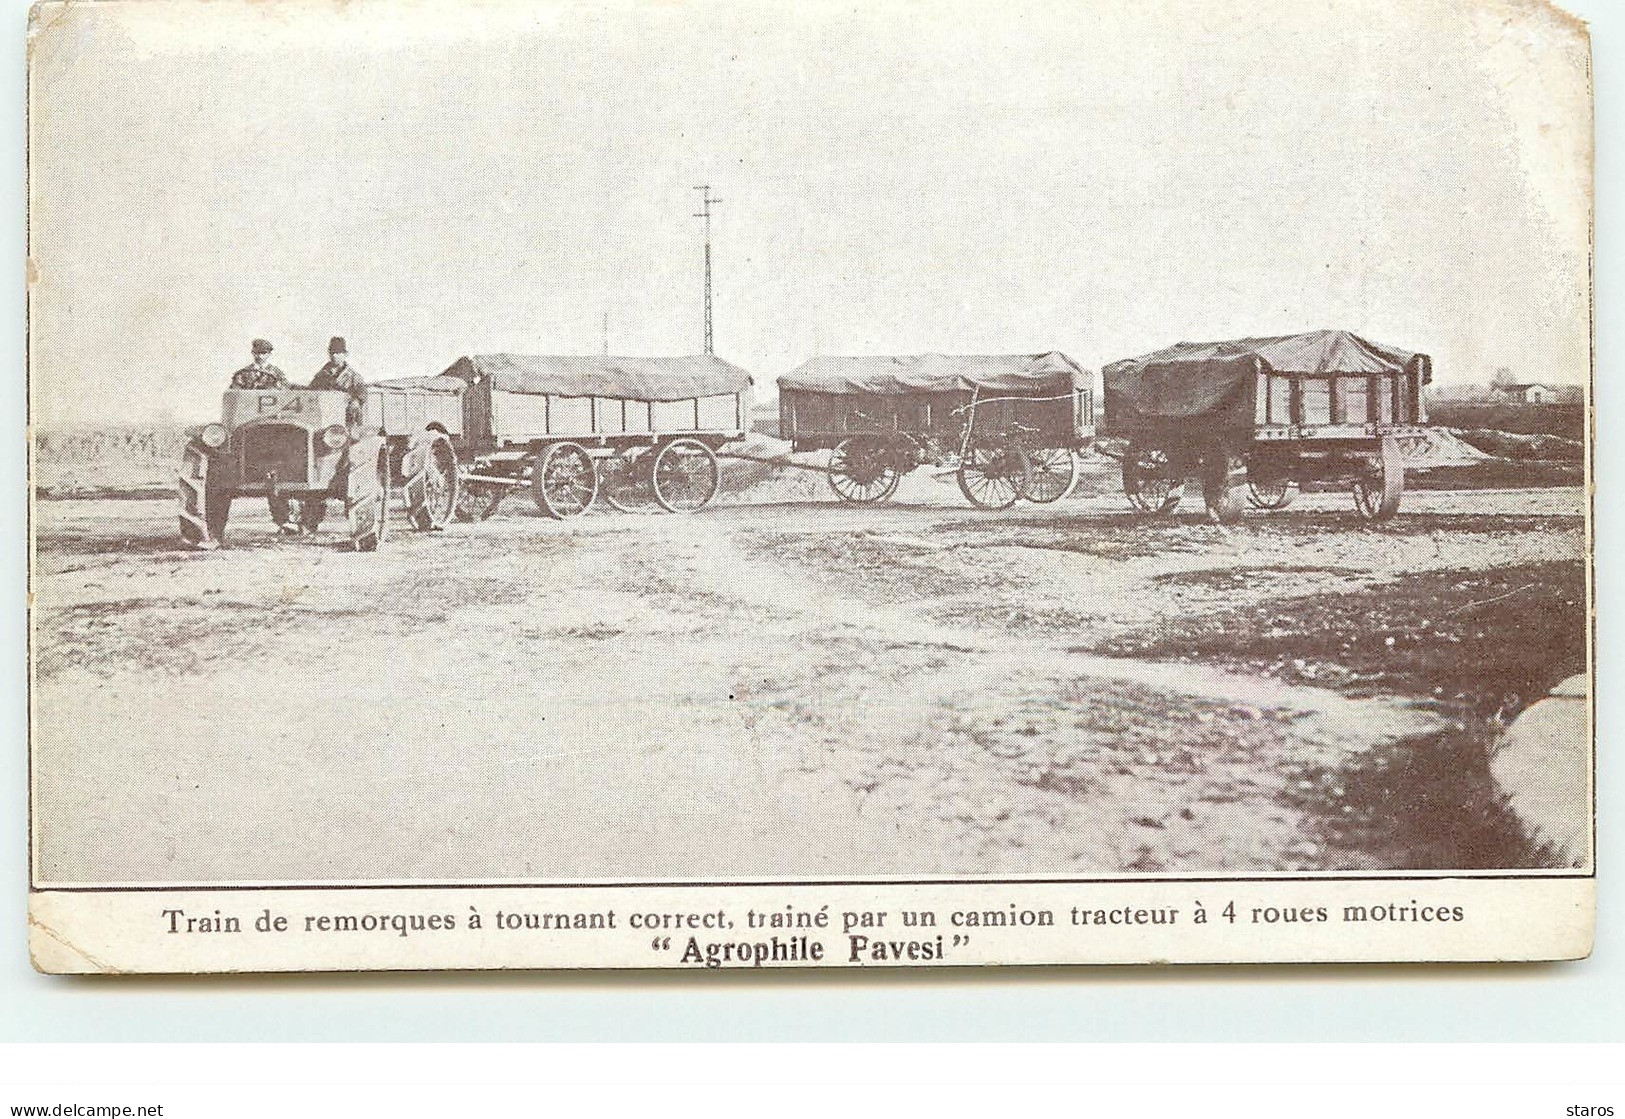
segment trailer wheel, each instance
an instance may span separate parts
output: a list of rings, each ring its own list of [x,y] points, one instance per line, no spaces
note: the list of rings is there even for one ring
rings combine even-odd
[[[1404,468],[1402,455],[1397,439],[1384,436],[1378,453],[1365,461],[1365,469],[1354,478],[1351,488],[1357,514],[1365,521],[1379,521],[1391,518],[1398,511],[1404,486]]]
[[[646,513],[654,511],[655,503],[652,472],[649,468],[651,456],[634,452],[622,452],[596,461],[599,493],[612,508],[623,513]]]
[[[991,444],[971,445],[958,467],[957,480],[962,493],[974,505],[982,509],[999,510],[1010,507],[1030,486],[1033,472],[1031,462],[1024,448],[1012,440]]]
[[[1042,448],[1031,454],[1032,475],[1028,486],[1021,496],[1035,503],[1052,503],[1066,496],[1071,490],[1077,478],[1078,466],[1077,457],[1071,449],[1063,448]]]
[[[489,519],[495,512],[507,489],[482,483],[460,480],[454,514],[456,520],[465,523]]]
[[[1240,495],[1240,485],[1243,468],[1241,460],[1232,454],[1220,443],[1214,442],[1204,449],[1200,465],[1200,474],[1204,503],[1209,521],[1216,523],[1229,523],[1239,518],[1244,510],[1244,502]]]
[[[842,501],[860,504],[884,501],[894,493],[900,482],[901,474],[895,453],[881,440],[866,436],[853,436],[839,441],[831,452],[828,478],[830,486]]]
[[[447,436],[438,432],[426,433],[407,453],[402,463],[409,518],[415,528],[424,531],[440,529],[454,517],[457,508],[459,484],[456,454]]]
[[[597,478],[592,458],[584,448],[570,441],[547,445],[532,466],[531,482],[533,499],[540,510],[554,519],[563,519],[584,514],[597,496]]]
[[[200,443],[193,440],[184,449],[177,480],[179,507],[179,532],[182,543],[200,550],[212,550],[222,545],[233,494],[224,484],[223,470],[210,468],[215,465],[209,450]]]
[[[360,456],[360,461],[353,461],[346,477],[345,508],[352,548],[355,552],[372,552],[377,550],[387,536],[387,512],[390,487],[390,473],[387,453],[376,449],[373,454]],[[358,445],[351,448],[352,455],[358,450]]]
[[[1169,514],[1179,505],[1183,492],[1183,482],[1176,479],[1170,458],[1163,449],[1130,443],[1122,458],[1122,483],[1124,492],[1131,505],[1140,512],[1161,515]]]
[[[714,499],[720,487],[720,468],[715,454],[709,446],[694,439],[676,439],[658,450],[651,469],[651,483],[655,501],[668,512],[681,513],[698,512]]]
[[[1247,482],[1247,500],[1254,507],[1261,510],[1274,511],[1286,508],[1294,499],[1298,491],[1296,484],[1290,479],[1284,477],[1255,480],[1249,475]]]

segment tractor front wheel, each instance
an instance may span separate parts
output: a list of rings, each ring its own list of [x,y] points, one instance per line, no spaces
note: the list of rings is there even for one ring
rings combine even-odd
[[[386,453],[376,452],[362,455],[353,460],[347,473],[345,502],[352,549],[358,552],[374,552],[382,544],[387,534],[387,513],[390,483],[388,458]],[[352,455],[359,448],[351,447]]]
[[[194,440],[184,450],[177,481],[179,505],[179,531],[182,543],[200,550],[213,550],[222,544],[233,496],[224,476],[224,464],[216,461],[207,447]]]

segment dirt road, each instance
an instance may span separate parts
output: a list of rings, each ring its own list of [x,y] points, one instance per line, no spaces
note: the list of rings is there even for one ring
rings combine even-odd
[[[238,506],[228,550],[198,555],[177,548],[172,506],[158,501],[41,501],[36,508],[35,737],[38,872],[48,881],[773,878],[1358,869],[1465,856],[1397,841],[1367,778],[1482,746],[1497,704],[1522,704],[1462,675],[1463,647],[1518,651],[1542,616],[1583,633],[1583,498],[1580,489],[1409,493],[1401,517],[1380,528],[1355,523],[1345,494],[1305,495],[1288,510],[1217,528],[1192,513],[1153,523],[1124,514],[1120,495],[981,514],[921,473],[885,508],[840,507],[810,486],[779,503],[736,501],[691,517],[594,514],[561,524],[512,499],[493,520],[423,536],[400,529],[376,556],[345,553],[338,530],[312,539],[278,538],[258,502]],[[1476,856],[1488,866],[1539,861],[1494,816],[1493,796],[1447,782],[1423,799],[1432,837],[1472,823]],[[1561,636],[1535,659],[1560,680],[1578,653]],[[1414,605],[1409,620],[1370,613],[1394,594]]]

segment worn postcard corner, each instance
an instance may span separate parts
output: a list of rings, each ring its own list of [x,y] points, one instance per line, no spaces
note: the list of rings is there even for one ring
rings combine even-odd
[[[1590,516],[1592,133],[1589,39],[1583,23],[1539,1],[1445,0],[1308,9],[1283,0],[1214,7],[1199,20],[1121,3],[770,8],[557,3],[437,9],[382,0],[336,5],[166,1],[35,6],[29,13],[30,957],[42,972],[69,974],[497,968],[871,968],[1098,963],[1568,960],[1590,954],[1595,908]]]

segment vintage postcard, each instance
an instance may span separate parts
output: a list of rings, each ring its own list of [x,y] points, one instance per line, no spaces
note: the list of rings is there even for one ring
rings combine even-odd
[[[1587,29],[1541,0],[907,3],[116,0],[38,4],[29,16],[29,373],[31,393],[31,942],[35,967],[60,974],[446,968],[837,968],[1148,962],[1560,960],[1590,953],[1594,908],[1590,532],[1592,123]]]

